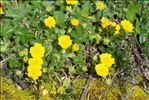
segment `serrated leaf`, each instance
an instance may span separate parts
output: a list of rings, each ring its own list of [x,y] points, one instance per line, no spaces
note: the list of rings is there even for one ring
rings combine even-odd
[[[89,15],[89,11],[90,7],[89,9],[90,5],[89,2],[85,1],[87,2],[82,6],[82,10],[80,12],[81,16],[84,16],[85,17]]]
[[[54,12],[54,17],[56,20],[58,26],[63,27],[65,26],[65,23],[67,19],[67,15],[62,12],[58,11],[60,12],[56,11],[58,12]]]

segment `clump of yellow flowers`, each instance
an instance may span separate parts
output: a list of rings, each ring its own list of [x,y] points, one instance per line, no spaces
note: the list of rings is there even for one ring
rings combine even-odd
[[[121,24],[123,28],[126,32],[132,32],[133,30],[133,24],[129,21],[125,19],[121,21]]]
[[[95,66],[96,73],[101,76],[104,77],[106,77],[107,76],[109,72],[109,68],[114,64],[115,64],[115,60],[116,59],[112,58],[112,55],[108,53],[102,53],[100,56],[100,63]]]
[[[99,2],[96,2],[96,8],[100,10],[103,10],[105,8],[105,4],[101,1],[97,1]]]
[[[72,45],[72,41],[69,35],[61,35],[58,39],[58,44],[64,49],[66,49]]]
[[[71,5],[75,5],[77,2],[77,0],[66,0],[66,3]]]
[[[71,23],[73,26],[77,26],[79,24],[79,20],[74,18],[75,19],[71,19]]]
[[[111,26],[115,28],[115,30],[114,35],[118,35],[121,28],[120,25],[115,22],[113,22],[104,17],[102,17],[101,21],[103,29],[104,28],[108,28],[106,27]]]
[[[111,26],[116,28],[115,29],[114,35],[120,34],[119,33],[120,29],[121,29],[120,25],[115,22],[113,22],[104,17],[102,17],[101,21],[103,29],[104,28],[106,28],[111,25]],[[134,27],[133,28],[133,24],[129,21],[125,19],[121,21],[121,25],[123,29],[127,32],[132,32]]]
[[[42,57],[43,57],[45,52],[45,48],[39,43],[35,43],[33,47],[30,48],[30,51],[32,58],[29,59],[28,62],[29,65],[27,69],[28,75],[30,77],[34,80],[37,80],[42,74],[42,70],[41,72],[43,61]]]
[[[114,27],[115,27],[115,31],[114,35],[115,35],[119,34],[120,29],[121,29],[120,25],[115,22],[111,22],[111,26]]]
[[[45,26],[46,26],[50,28],[55,27],[56,23],[55,19],[53,18],[55,17],[50,16],[44,20]]]

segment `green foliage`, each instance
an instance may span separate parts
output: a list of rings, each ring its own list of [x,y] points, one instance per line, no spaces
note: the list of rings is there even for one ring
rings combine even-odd
[[[54,87],[57,89],[61,86],[65,88],[65,92],[62,94],[56,93],[57,99],[79,99],[74,96],[81,95],[82,89],[75,88],[75,86],[82,87],[85,83],[86,79],[80,79],[76,80],[75,85],[71,89],[70,85],[76,74],[82,76],[87,75],[91,75],[96,77],[95,66],[99,61],[99,55],[106,52],[110,53],[115,59],[115,63],[110,70],[112,70],[108,78],[112,75],[118,70],[124,69],[128,69],[126,74],[130,74],[129,72],[133,70],[130,64],[129,58],[130,50],[130,45],[138,47],[141,57],[145,58],[149,57],[149,16],[148,1],[139,1],[135,0],[131,1],[126,0],[124,1],[112,1],[104,0],[106,7],[103,11],[96,9],[95,2],[99,0],[79,0],[76,5],[69,5],[63,0],[36,0],[3,0],[2,4],[3,6],[4,14],[0,16],[0,23],[1,27],[0,40],[1,53],[0,58],[2,64],[1,69],[7,67],[7,70],[3,70],[4,74],[13,74],[15,69],[25,73],[22,73],[25,77],[28,64],[28,59],[30,56],[29,52],[31,47],[37,42],[42,44],[45,48],[45,53],[43,66],[42,71],[43,73],[40,79],[45,87],[41,91],[45,89],[50,92],[46,95],[41,94],[41,100],[48,99],[53,100],[53,93],[51,97],[50,90],[53,88],[52,83],[49,77],[49,73],[58,73],[56,81],[56,85],[58,85]],[[100,98],[99,94],[106,90],[106,85],[99,81],[92,81],[87,95],[91,96],[90,100]],[[58,44],[58,37],[65,34],[70,36],[72,40],[72,44],[76,43],[79,44],[80,48],[78,51],[73,51],[71,46],[66,50],[62,49]],[[8,98],[11,97],[17,100],[19,98],[22,100],[26,98],[20,90],[16,90],[15,87],[11,86],[2,82],[5,88],[2,87],[4,94],[6,90],[6,94],[2,97],[7,99],[7,94],[10,94]],[[117,35],[112,35],[115,31],[114,27],[110,26],[106,28],[102,28],[101,17],[106,17],[111,21],[115,22],[121,26],[120,33]],[[105,96],[105,99],[109,100],[114,98],[115,100],[119,99],[119,95],[121,95],[118,84],[115,84],[108,92]],[[127,19],[132,23],[134,28],[132,32],[125,32],[120,23],[123,19]],[[44,21],[48,16],[53,16],[56,21],[56,25],[53,29],[45,26]],[[71,25],[71,19],[76,18],[79,20],[79,24],[76,26]],[[18,97],[12,93],[10,93],[11,89],[20,93],[20,97]],[[50,81],[52,84],[45,84],[44,81]],[[21,80],[31,80],[28,78],[24,78]],[[64,73],[60,71],[64,69]],[[61,78],[65,78],[62,81]],[[139,91],[143,91],[139,89]]]

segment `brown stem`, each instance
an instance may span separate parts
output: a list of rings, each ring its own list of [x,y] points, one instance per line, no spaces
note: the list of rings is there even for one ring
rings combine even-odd
[[[87,93],[90,82],[90,76],[89,79],[88,78],[86,85],[85,83],[84,89],[81,95],[80,100],[84,100],[86,93]]]
[[[38,79],[37,82],[37,87],[36,96],[36,100],[40,100],[40,85]]]

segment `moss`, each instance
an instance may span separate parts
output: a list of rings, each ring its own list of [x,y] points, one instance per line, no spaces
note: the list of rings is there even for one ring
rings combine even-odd
[[[120,100],[120,98],[122,95],[122,94],[119,84],[116,82],[115,82],[110,86],[111,87],[107,89],[108,86],[101,80],[91,80],[88,92],[86,96],[86,99],[93,100],[97,100],[95,99],[102,100]],[[142,90],[144,89],[142,89],[138,86],[136,85],[134,88],[134,90],[128,98],[128,100],[149,100],[149,95]],[[126,92],[126,95],[132,86],[132,84],[128,83],[130,84],[128,84],[122,88],[125,88],[127,93]]]
[[[42,85],[40,89],[40,100],[54,100],[54,97],[50,95],[50,93],[52,90],[52,84],[43,82],[42,81]],[[44,92],[46,89],[47,93],[44,93]]]
[[[98,80],[99,81],[95,80],[90,80],[90,83],[87,95],[87,99],[88,98],[92,100],[98,98],[102,92],[103,91],[106,89],[105,86],[105,84],[102,84],[102,82]]]
[[[102,80],[90,80],[90,85],[89,83],[88,91],[85,97],[86,100],[120,100],[120,98],[122,94],[121,92],[122,92],[118,83],[117,82],[113,82],[113,83],[108,89],[108,85]],[[11,79],[9,79],[1,77],[1,83],[0,88],[1,90],[0,95],[1,100],[25,100],[29,99],[30,100],[35,99],[35,95],[31,94],[32,92],[32,90],[26,90],[24,91],[18,88],[19,87],[17,84],[13,83]],[[59,94],[58,96],[57,94],[53,96],[49,93],[52,91],[53,87],[54,84],[56,88],[56,84],[55,83],[43,82],[42,81],[42,85],[40,89],[40,100],[61,100]],[[79,99],[80,96],[86,83],[87,79],[85,78],[79,78],[74,82],[72,87],[70,87],[69,92],[66,93],[70,93],[69,98],[72,99]],[[128,100],[149,100],[149,95],[146,94],[139,86],[135,86],[133,91],[128,98]],[[126,93],[127,95],[129,91],[133,85],[132,84],[128,84],[123,86],[123,87],[126,91],[125,95]],[[66,99],[66,97],[62,97],[65,99]]]
[[[87,99],[93,100],[97,99],[102,100],[119,100],[119,96],[121,93],[118,85],[116,84],[111,85],[109,89],[107,89],[108,85],[107,87],[106,83],[102,82],[102,80],[91,80],[88,92],[86,98]]]
[[[134,89],[128,98],[128,100],[149,100],[149,95],[145,92],[144,91],[144,90],[137,85],[133,87],[135,88]],[[128,84],[126,88],[127,88],[127,94],[132,86],[131,84]]]
[[[73,93],[79,97],[81,94],[83,89],[84,83],[85,85],[86,79],[84,78],[80,78],[76,80],[73,84],[74,84],[72,88],[73,89]]]
[[[105,82],[104,82],[101,80],[90,80],[90,84],[88,88],[88,91],[85,97],[85,99],[92,100],[97,100],[95,99],[102,100],[119,100],[119,98],[121,94],[120,88],[119,87],[117,83],[115,83],[112,85],[110,87],[107,91],[106,90],[107,88],[108,87]],[[75,86],[72,87],[75,92],[78,97],[79,98],[83,90],[84,85],[86,84],[86,80],[88,79],[85,78],[81,78],[77,80],[76,81],[74,84]],[[105,92],[106,91],[107,92],[105,94],[103,93]],[[104,95],[102,95],[102,94],[104,94]],[[101,94],[102,96],[101,98]]]
[[[142,76],[138,75],[135,76],[137,77],[135,77],[138,82],[139,80],[139,82],[143,80]]]
[[[31,99],[31,97],[29,91],[25,90],[27,91],[23,91],[17,84],[13,83],[14,82],[10,79],[2,77],[0,77],[1,79],[1,83],[0,87],[1,91],[0,92],[0,96],[1,100],[24,100]]]

